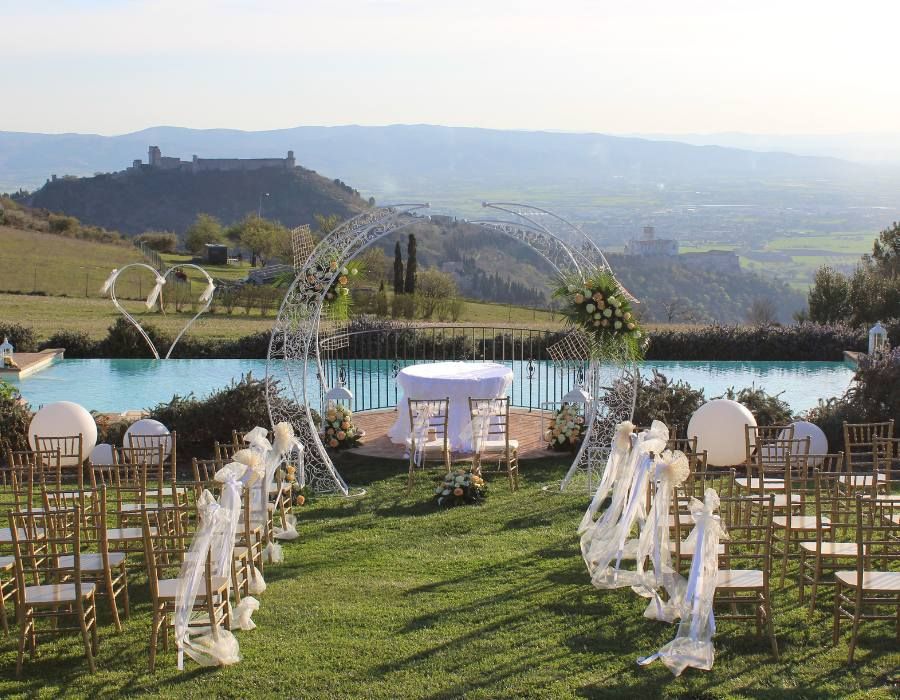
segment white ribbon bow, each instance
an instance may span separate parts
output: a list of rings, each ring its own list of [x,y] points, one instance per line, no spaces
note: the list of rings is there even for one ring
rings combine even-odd
[[[109,292],[112,285],[115,280],[118,273],[118,269],[113,269],[101,288],[101,295],[107,295]]]
[[[216,288],[214,282],[210,281],[204,290],[199,299],[199,301],[204,302],[211,300],[213,295]]]
[[[162,288],[166,283],[165,277],[157,274],[155,284],[147,298],[146,303],[146,309],[152,309],[156,302],[162,290]]]

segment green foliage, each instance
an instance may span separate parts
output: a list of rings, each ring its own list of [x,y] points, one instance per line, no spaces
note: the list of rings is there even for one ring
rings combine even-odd
[[[257,216],[253,214],[246,217],[229,229],[229,238],[237,238],[240,244],[251,251],[254,263],[258,257],[264,265],[275,256],[289,257],[291,253],[291,243],[289,231],[280,224]]]
[[[418,275],[416,297],[417,307],[422,318],[431,319],[439,308],[444,307],[457,293],[457,287],[454,279],[451,275],[432,268],[424,271]]]
[[[900,223],[894,222],[891,227],[880,232],[878,237],[874,243],[872,257],[879,270],[881,276],[892,279],[900,276]]]
[[[200,253],[204,248],[207,243],[218,243],[222,241],[224,237],[224,231],[220,221],[214,216],[204,213],[199,213],[191,227],[186,231],[184,241],[187,250],[195,254]]]
[[[391,317],[395,319],[399,318],[412,319],[415,315],[415,300],[412,295],[402,294],[393,296],[391,303]]]
[[[37,349],[37,342],[35,334],[32,328],[16,323],[9,323],[0,321],[0,344],[5,336],[14,347],[14,352],[35,352]]]
[[[255,379],[249,374],[200,400],[192,394],[185,396],[174,396],[171,401],[149,408],[150,417],[161,422],[170,429],[178,432],[179,453],[183,445],[188,454],[203,453],[217,440],[230,439],[231,431],[245,432],[258,425],[269,425],[269,417],[266,399],[266,382]],[[277,382],[272,389],[277,390]],[[320,420],[315,416],[316,424]]]
[[[64,348],[66,359],[84,359],[97,357],[99,352],[99,343],[91,338],[87,332],[76,330],[60,330],[40,343],[39,349],[54,348]]]
[[[783,392],[773,395],[768,394],[764,389],[754,386],[737,391],[732,387],[726,390],[723,395],[715,398],[723,398],[738,402],[748,408],[756,419],[758,425],[763,426],[783,424],[791,421],[793,415],[788,404],[780,398]]]
[[[341,216],[334,214],[325,215],[317,213],[313,216],[315,221],[316,227],[321,237],[326,236],[336,229],[342,222]]]
[[[393,269],[394,276],[393,279],[393,288],[395,296],[403,293],[404,289],[404,268],[400,243],[401,242],[397,241],[395,247]]]
[[[826,265],[816,271],[813,284],[808,293],[809,317],[814,323],[829,324],[841,322],[847,320],[850,314],[849,284],[845,275]]]
[[[0,437],[9,442],[13,450],[24,450],[29,449],[27,432],[33,415],[28,405],[22,402],[18,389],[8,383],[0,381]]]
[[[152,353],[145,340],[134,326],[126,318],[119,318],[113,325],[109,327],[107,337],[99,344],[98,351],[102,357],[119,358],[143,358],[152,357]],[[154,325],[144,320],[141,324],[144,330],[151,339],[160,354],[164,355],[172,341],[172,337],[160,330]]]
[[[59,234],[70,235],[74,235],[80,225],[78,219],[72,216],[59,215],[55,214],[50,214],[48,218],[48,223],[50,232]]]
[[[404,286],[403,291],[407,294],[412,294],[416,292],[417,264],[417,244],[415,234],[410,233],[408,237],[407,252],[407,257]]]
[[[134,237],[134,241],[139,244],[142,243],[147,247],[160,253],[175,253],[178,245],[178,239],[175,233],[169,232],[164,232],[148,231]]]
[[[665,423],[681,437],[685,435],[690,417],[705,402],[704,391],[692,388],[689,384],[683,381],[673,381],[654,369],[651,378],[641,374],[637,394],[633,421],[637,426],[648,427],[655,419]]]

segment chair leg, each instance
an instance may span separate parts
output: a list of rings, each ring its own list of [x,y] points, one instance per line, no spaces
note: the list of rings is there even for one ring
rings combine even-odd
[[[124,560],[121,565],[121,577],[123,582],[122,586],[123,602],[123,614],[126,619],[130,617],[130,603],[128,587],[128,573]]]
[[[858,634],[859,626],[862,614],[862,601],[863,589],[861,585],[857,585],[856,589],[854,605],[854,610],[848,656],[848,663],[853,663],[854,659],[854,655]]]
[[[79,621],[85,649],[85,653],[91,673],[95,672],[95,667],[92,650],[91,635],[87,627],[87,621],[84,615],[79,612]]]
[[[105,585],[110,604],[110,608],[115,628],[117,632],[122,633],[122,627],[118,612],[117,603],[111,568],[105,571]]]
[[[22,672],[26,643],[26,639],[29,634],[29,626],[31,623],[27,612],[24,619],[20,624],[19,639],[17,660],[16,673],[16,677],[20,677]]]
[[[784,588],[787,568],[788,563],[789,547],[791,540],[791,532],[789,529],[785,529],[784,534],[783,546],[782,567],[781,575],[779,585],[779,589]]]
[[[814,614],[816,606],[819,582],[822,576],[822,567],[821,558],[818,554],[813,569],[813,580],[810,589],[810,601],[809,610],[810,614]]]
[[[764,604],[764,612],[767,629],[771,644],[773,654],[776,660],[780,659],[779,651],[774,629],[774,623],[769,596],[767,594]]]
[[[9,636],[9,628],[8,624],[6,611],[5,606],[4,593],[2,585],[0,585],[0,623],[2,625],[4,636]]]
[[[411,493],[414,481],[414,470],[415,462],[411,453],[409,463],[409,468],[407,488],[407,496]]]
[[[151,630],[149,660],[149,669],[150,673],[154,673],[158,641],[159,623],[159,609],[157,605],[154,608],[152,625]]]
[[[805,550],[801,547],[799,557],[799,565],[798,588],[799,601],[801,605],[805,602],[805,558],[806,560]]]
[[[842,586],[840,581],[836,580],[835,585],[833,616],[833,643],[835,646],[838,642],[840,633],[840,601],[842,593]]]

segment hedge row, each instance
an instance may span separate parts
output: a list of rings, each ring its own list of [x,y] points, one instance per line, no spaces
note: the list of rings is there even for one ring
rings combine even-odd
[[[868,342],[867,330],[843,325],[805,324],[790,326],[755,327],[714,325],[684,330],[661,330],[651,334],[646,353],[647,360],[749,361],[841,361],[844,350],[866,351]],[[351,345],[341,353],[348,357],[392,357],[398,353],[412,357],[436,356],[440,358],[491,357],[494,345],[502,341],[508,351],[514,347],[516,356],[545,358],[547,346],[559,340],[563,333],[528,334],[512,331],[486,337],[472,336],[465,329],[437,331],[364,316],[351,324],[350,331],[379,331],[351,336]],[[0,337],[7,335],[18,351],[27,352],[50,347],[65,348],[67,358],[146,358],[149,354],[146,343],[125,319],[119,319],[109,330],[105,338],[97,342],[81,331],[60,331],[39,343],[31,329],[21,325],[0,323]],[[172,355],[176,358],[210,359],[215,358],[264,359],[267,355],[271,333],[261,332],[231,340],[204,339],[188,336],[182,339]],[[148,323],[144,328],[158,348],[167,348],[173,337]],[[900,320],[887,323],[892,346],[900,346]]]

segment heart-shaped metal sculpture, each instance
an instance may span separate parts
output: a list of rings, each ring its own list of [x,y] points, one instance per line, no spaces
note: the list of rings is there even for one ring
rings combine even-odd
[[[155,359],[161,359],[154,343],[134,316],[127,311],[119,302],[115,293],[115,287],[118,277],[125,271],[131,268],[141,267],[150,271],[155,276],[155,283],[146,301],[147,308],[152,310],[169,276],[173,271],[185,268],[197,269],[209,282],[198,300],[205,303],[193,317],[184,326],[172,342],[164,359],[169,359],[173,350],[181,338],[198,317],[206,311],[211,304],[215,287],[213,280],[207,272],[200,266],[190,263],[183,263],[172,266],[162,275],[153,267],[145,263],[131,263],[119,269],[114,269],[105,282],[101,290],[101,295],[109,294],[114,305],[127,320],[132,323],[150,347]]]

